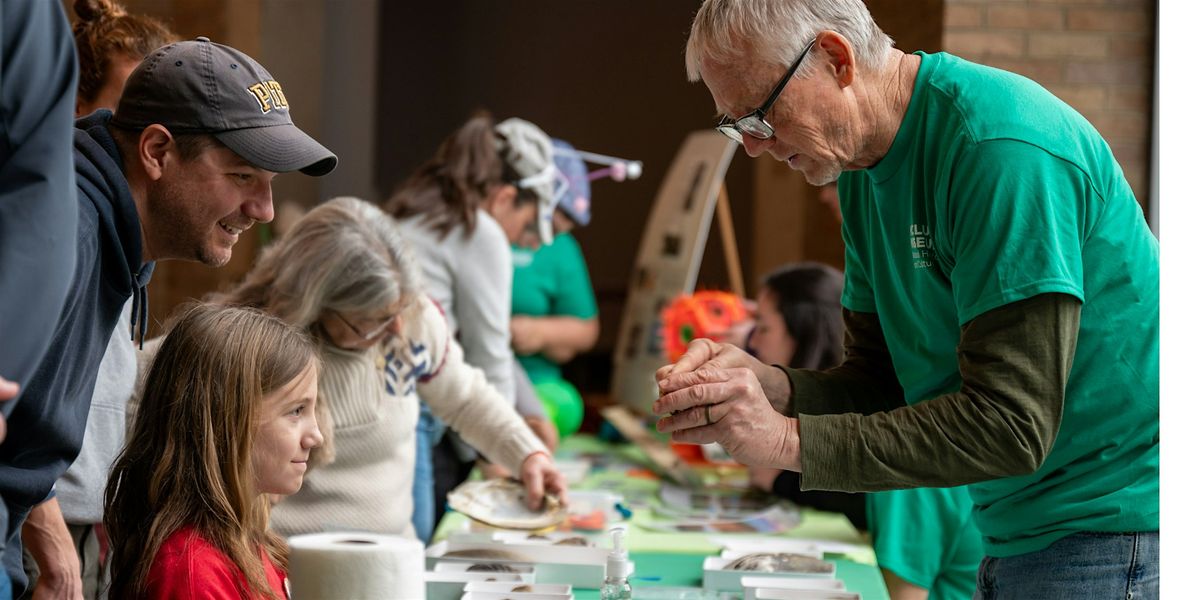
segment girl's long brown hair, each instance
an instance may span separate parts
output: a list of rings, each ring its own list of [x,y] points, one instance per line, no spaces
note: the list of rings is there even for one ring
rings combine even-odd
[[[386,204],[386,208],[398,221],[418,216],[443,239],[455,228],[461,225],[469,235],[474,230],[477,211],[486,199],[494,186],[517,181],[521,177],[503,159],[497,145],[504,143],[494,132],[495,123],[487,111],[477,111],[471,118],[442,142],[433,156],[414,171],[395,191]],[[536,201],[536,196],[530,190],[518,190],[517,203]]]
[[[147,374],[143,398],[127,442],[114,465],[105,494],[105,524],[111,543],[112,579],[109,597],[127,599],[144,597],[149,569],[166,539],[181,527],[193,526],[201,537],[224,553],[245,576],[249,586],[242,590],[242,597],[271,596],[259,553],[264,548],[275,565],[287,569],[287,549],[282,539],[267,530],[269,507],[267,497],[256,491],[251,465],[251,452],[263,397],[287,384],[319,360],[311,337],[277,318],[254,309],[201,304],[186,308],[167,334]]]
[[[81,100],[90,103],[96,99],[97,94],[104,85],[114,58],[122,57],[139,60],[158,48],[178,40],[177,36],[158,20],[147,16],[127,13],[122,5],[114,0],[75,0],[73,6],[77,19],[72,28],[80,64],[78,94]]]

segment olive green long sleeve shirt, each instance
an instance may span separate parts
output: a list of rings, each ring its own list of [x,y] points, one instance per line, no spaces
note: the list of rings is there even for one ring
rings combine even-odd
[[[802,469],[801,488],[846,491],[871,491],[918,487],[946,487],[1032,473],[1040,466],[1054,444],[1063,413],[1065,390],[1075,351],[1082,305],[1077,298],[1061,294],[1043,294],[986,312],[963,326],[957,354],[962,384],[959,390],[908,406],[894,369],[877,315],[843,310],[846,327],[846,359],[841,366],[825,371],[784,369],[792,385],[790,413],[798,418]]]

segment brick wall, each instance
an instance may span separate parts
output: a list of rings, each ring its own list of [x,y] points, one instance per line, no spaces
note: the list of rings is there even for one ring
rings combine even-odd
[[[945,4],[943,49],[967,59],[1022,74],[1038,82],[1083,114],[1109,142],[1143,208],[1147,202],[1156,1],[1140,0],[947,0]]]

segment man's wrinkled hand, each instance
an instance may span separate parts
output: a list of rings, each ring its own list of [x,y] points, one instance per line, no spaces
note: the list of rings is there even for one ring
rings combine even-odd
[[[690,343],[686,352],[676,363],[659,368],[656,374],[660,397],[680,390],[692,385],[695,380],[690,376],[699,371],[715,372],[738,369],[747,370],[758,380],[760,388],[776,412],[784,413],[789,405],[791,384],[783,370],[762,363],[738,347],[728,344],[719,344],[707,339],[697,339]]]
[[[658,369],[655,376],[663,393],[672,389],[662,389],[664,385],[669,385],[673,375],[692,372],[702,368],[720,369],[739,368],[753,368],[758,361],[739,348],[730,344],[723,344],[704,338],[692,340],[683,356],[673,364],[664,366]]]
[[[658,431],[671,434],[671,441],[698,444],[717,442],[738,462],[747,465],[799,470],[799,438],[795,420],[777,412],[767,398],[754,372],[747,368],[720,369],[706,366],[698,370],[675,374],[659,383],[665,393],[652,405],[652,412],[663,417],[657,423]],[[670,385],[663,386],[663,381],[670,381]]]

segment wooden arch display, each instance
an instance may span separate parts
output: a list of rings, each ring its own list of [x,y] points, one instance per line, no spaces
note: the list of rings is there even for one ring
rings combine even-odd
[[[625,406],[647,413],[658,393],[653,373],[665,363],[659,334],[661,309],[675,297],[694,291],[715,208],[716,209],[733,292],[745,297],[727,195],[724,186],[724,176],[737,145],[715,130],[691,132],[675,157],[659,191],[633,267],[615,350],[613,378],[611,384],[612,396]]]

